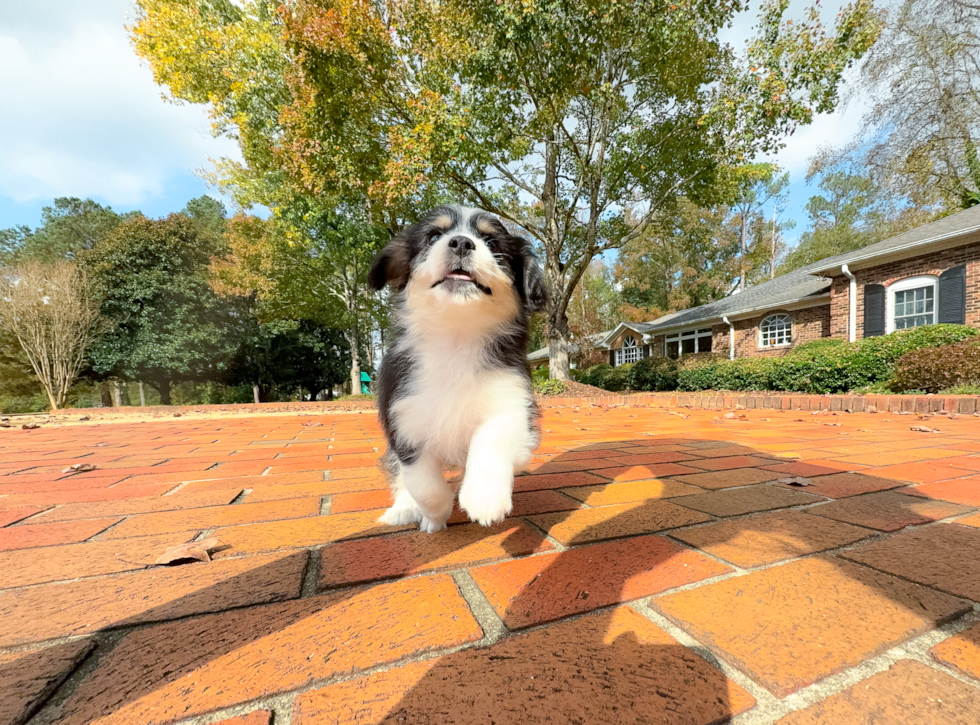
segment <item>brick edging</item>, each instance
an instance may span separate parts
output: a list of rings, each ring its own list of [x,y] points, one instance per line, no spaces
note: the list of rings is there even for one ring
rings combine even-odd
[[[939,412],[969,414],[980,412],[980,396],[900,395],[797,395],[782,393],[762,393],[742,394],[741,393],[650,393],[630,395],[613,395],[590,398],[538,398],[539,405],[544,408],[552,408],[591,405],[620,405],[632,407],[684,407],[700,409],[761,409],[813,411],[817,410],[859,412],[907,412],[918,413]]]

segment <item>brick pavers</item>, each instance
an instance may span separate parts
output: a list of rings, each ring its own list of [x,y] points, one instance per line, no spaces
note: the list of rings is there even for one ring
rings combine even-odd
[[[0,724],[244,725],[399,722],[458,723],[617,722],[718,723],[976,723],[980,713],[980,417],[942,418],[940,436],[911,431],[915,415],[750,410],[732,420],[708,410],[582,406],[572,403],[543,412],[544,435],[529,472],[516,477],[512,517],[486,530],[456,511],[447,530],[431,536],[376,521],[390,497],[378,460],[386,447],[373,411],[312,415],[280,414],[76,425],[0,431]],[[219,538],[213,561],[160,567],[153,563],[166,549],[201,537]],[[87,461],[97,470],[68,476],[62,468]],[[795,487],[777,479],[803,475],[810,485]]]

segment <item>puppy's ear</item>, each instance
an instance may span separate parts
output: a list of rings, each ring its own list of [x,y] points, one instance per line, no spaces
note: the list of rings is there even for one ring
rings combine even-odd
[[[395,236],[392,240],[375,258],[368,274],[368,282],[370,287],[375,290],[380,290],[388,283],[395,290],[401,290],[407,283],[410,272],[410,248],[408,235],[403,232]]]
[[[529,242],[524,240],[521,254],[523,286],[521,292],[529,311],[533,313],[544,310],[547,304],[548,295],[542,270],[537,258]]]

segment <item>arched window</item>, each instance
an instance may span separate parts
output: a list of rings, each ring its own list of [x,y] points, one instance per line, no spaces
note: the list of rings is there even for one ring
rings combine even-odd
[[[632,336],[627,336],[624,339],[620,350],[616,351],[616,366],[635,362],[642,358],[643,348],[637,345],[636,339]]]
[[[936,321],[937,284],[938,278],[934,276],[918,276],[901,280],[890,285],[887,290],[886,331],[890,333],[897,330],[932,324]]]
[[[760,347],[770,347],[787,346],[791,344],[792,340],[792,321],[789,315],[784,313],[778,313],[770,315],[763,319],[760,325]]]

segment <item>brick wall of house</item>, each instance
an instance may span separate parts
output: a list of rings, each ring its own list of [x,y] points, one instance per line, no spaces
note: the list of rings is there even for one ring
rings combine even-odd
[[[736,341],[736,358],[749,357],[775,357],[785,355],[798,344],[830,336],[831,332],[831,320],[830,305],[825,303],[813,307],[792,311],[770,310],[754,318],[735,321]],[[782,312],[790,315],[793,326],[793,345],[779,348],[763,348],[759,346],[759,325],[766,316]],[[730,337],[728,325],[713,325],[712,351],[719,354],[729,355]]]
[[[967,245],[855,271],[857,282],[857,303],[856,336],[858,340],[863,339],[864,295],[864,284],[880,284],[886,287],[895,282],[911,277],[922,275],[937,276],[948,269],[966,264],[966,324],[980,328],[980,240]],[[831,335],[836,338],[847,339],[848,329],[848,308],[849,280],[844,276],[834,277],[831,292]]]

